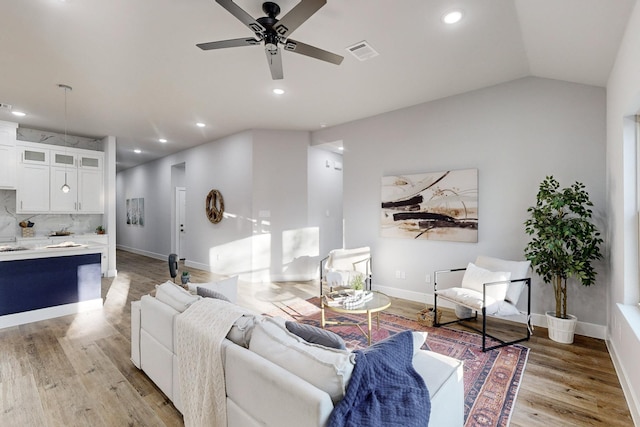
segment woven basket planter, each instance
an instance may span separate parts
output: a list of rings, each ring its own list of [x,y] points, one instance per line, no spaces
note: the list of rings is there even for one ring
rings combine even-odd
[[[434,308],[426,308],[417,313],[417,321],[421,324],[432,328],[435,324],[435,318],[437,315],[437,323],[440,323],[442,313],[441,310],[437,310],[437,314],[434,316]]]

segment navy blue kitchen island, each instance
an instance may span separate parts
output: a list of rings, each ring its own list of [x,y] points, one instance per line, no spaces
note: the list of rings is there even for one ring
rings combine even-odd
[[[0,328],[56,317],[102,307],[101,288],[101,247],[82,246],[73,248],[35,249],[0,254]]]

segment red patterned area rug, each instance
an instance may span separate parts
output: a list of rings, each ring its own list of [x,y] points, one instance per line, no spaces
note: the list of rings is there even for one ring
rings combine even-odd
[[[519,345],[512,345],[482,353],[481,335],[443,327],[437,328],[427,327],[411,319],[382,312],[380,316],[380,326],[378,330],[373,320],[372,342],[376,342],[401,331],[407,330],[428,331],[428,336],[425,344],[422,348],[459,359],[464,361],[465,417],[465,427],[486,426],[508,426],[528,356],[529,348]],[[320,322],[319,298],[312,298],[306,301],[300,300],[290,304],[282,304],[268,314],[318,326]],[[331,326],[330,329],[342,337],[350,350],[366,347],[368,341],[357,326]],[[356,315],[340,314],[325,310],[326,319],[350,322],[364,321],[363,328],[366,328],[366,315]]]

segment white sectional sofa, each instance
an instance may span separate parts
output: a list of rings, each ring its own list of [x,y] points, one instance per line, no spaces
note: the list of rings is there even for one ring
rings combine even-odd
[[[285,427],[325,426],[337,398],[334,392],[326,389],[324,378],[317,378],[319,370],[309,364],[306,372],[296,371],[295,364],[305,367],[308,362],[301,363],[293,358],[301,357],[299,347],[310,344],[287,331],[278,331],[278,321],[266,321],[259,314],[249,322],[246,321],[235,330],[235,336],[228,335],[221,347],[226,390],[227,423],[229,427],[243,427],[262,426]],[[131,358],[134,365],[145,372],[171,401],[180,412],[184,413],[180,385],[175,328],[176,320],[181,314],[182,305],[168,304],[159,298],[147,295],[131,304]],[[463,425],[464,409],[463,366],[461,361],[429,351],[416,350],[413,359],[413,366],[424,379],[431,396],[431,413],[429,425],[436,427],[458,427]],[[265,340],[272,339],[270,330],[282,336],[275,341],[279,345],[289,340],[296,349],[287,352],[265,349]],[[253,333],[257,340],[246,348],[243,339],[247,339],[245,327],[254,323],[258,324],[265,323],[266,328],[256,326]],[[235,289],[228,293],[229,283],[217,290],[223,294],[228,294],[235,300]],[[267,360],[273,355],[292,357],[292,360]],[[306,374],[314,374],[315,378],[309,379]],[[330,382],[336,379],[326,379]]]

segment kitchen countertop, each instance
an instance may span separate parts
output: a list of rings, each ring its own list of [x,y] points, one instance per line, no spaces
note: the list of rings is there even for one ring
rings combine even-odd
[[[26,244],[30,241],[34,241],[46,239],[54,239],[56,240],[61,239],[72,240],[75,238],[82,238],[80,239],[107,237],[107,234],[87,233],[82,233],[76,234],[75,233],[65,236],[38,235],[31,237],[23,237],[19,236],[15,238],[15,241],[21,244]]]
[[[79,255],[94,253],[100,253],[107,248],[107,245],[95,242],[91,242],[88,244],[83,244],[79,246],[69,247],[33,247],[25,249],[0,252],[0,261],[8,261],[55,257]],[[24,246],[24,244],[18,245],[8,245],[11,246]],[[73,236],[65,236],[69,238]]]

